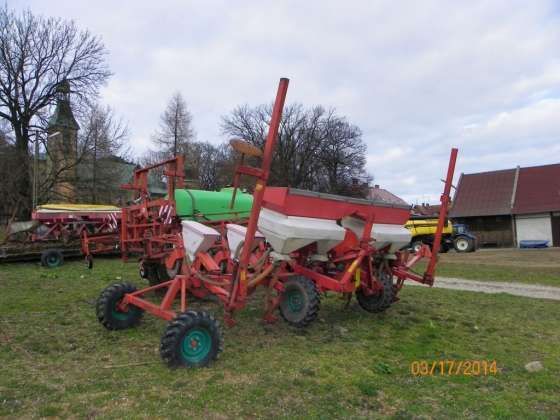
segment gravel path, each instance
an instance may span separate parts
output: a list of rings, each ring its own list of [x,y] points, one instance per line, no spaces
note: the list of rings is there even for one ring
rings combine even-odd
[[[479,292],[492,294],[499,293],[505,293],[513,295],[534,298],[560,300],[560,287],[544,286],[521,283],[503,282],[493,282],[470,280],[457,278],[437,277],[434,283],[434,287],[440,288]],[[411,281],[406,284],[428,287],[430,287]]]

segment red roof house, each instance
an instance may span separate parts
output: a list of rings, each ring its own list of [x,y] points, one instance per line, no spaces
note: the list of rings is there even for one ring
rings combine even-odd
[[[454,199],[450,216],[455,217],[488,216],[493,215],[507,215],[511,213],[511,201],[515,183],[516,169],[509,169],[498,171],[486,172],[471,174],[462,174],[460,179]]]
[[[513,214],[521,214],[551,212],[556,212],[560,211],[560,164],[523,168],[520,169],[517,184],[514,204],[512,210]]]
[[[481,245],[507,246],[518,245],[523,241],[548,241],[549,246],[560,246],[560,164],[511,169],[470,174],[462,174],[458,184],[450,214],[452,218],[469,225],[470,229],[477,235]]]

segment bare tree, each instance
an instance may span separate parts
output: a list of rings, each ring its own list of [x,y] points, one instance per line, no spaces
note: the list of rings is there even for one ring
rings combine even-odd
[[[167,157],[171,157],[177,154],[187,154],[189,144],[195,139],[195,133],[192,126],[192,116],[183,97],[180,92],[176,92],[171,98],[160,118],[159,129],[153,134],[152,138],[156,148],[156,152],[163,154]]]
[[[325,189],[338,194],[349,195],[364,195],[368,192],[362,188],[364,181],[368,182],[373,178],[365,172],[367,146],[361,140],[361,130],[356,126],[349,124],[345,118],[330,114],[326,125],[325,138],[322,142],[317,158],[320,163],[320,169],[316,177],[319,182],[324,184],[318,189]]]
[[[182,95],[180,92],[176,92],[170,99],[165,109],[161,115],[158,129],[152,134],[152,142],[156,148],[147,151],[141,159],[142,165],[150,165],[173,157],[178,154],[182,154],[186,157],[185,168],[185,174],[188,180],[196,178],[196,172],[192,166],[193,162],[196,158],[191,157],[189,163],[187,161],[192,153],[191,148],[195,138],[195,133],[192,125],[192,116]],[[160,178],[163,182],[163,168],[159,168],[154,171],[154,176]]]
[[[316,106],[306,109],[300,104],[292,104],[285,107],[280,126],[279,136],[274,155],[270,181],[270,185],[283,185],[325,192],[360,196],[365,194],[364,189],[355,187],[370,179],[365,169],[365,157],[366,147],[362,140],[360,128],[351,124],[343,117],[337,115],[334,109],[327,110],[321,106]],[[263,148],[272,110],[272,105],[263,105],[252,108],[245,105],[234,109],[231,114],[222,118],[222,130],[224,134],[234,137],[240,137],[259,147]]]
[[[232,172],[232,160],[228,144],[216,145],[206,142],[193,142],[190,147],[188,156],[186,157],[187,175],[197,180],[201,189],[208,190],[217,190],[227,184],[231,178]]]
[[[123,158],[127,152],[126,144],[128,137],[128,127],[122,120],[116,116],[114,110],[108,106],[102,106],[95,103],[84,116],[82,122],[78,140],[81,146],[83,166],[86,170],[80,177],[85,190],[89,192],[87,199],[96,204],[100,199],[99,192],[105,192],[115,188],[115,178],[118,182],[120,169],[117,161]]]
[[[4,222],[11,217],[16,209],[12,204],[18,200],[18,194],[13,187],[14,183],[19,172],[15,158],[16,154],[16,150],[14,144],[13,139],[10,135],[10,131],[5,122],[0,119],[0,178],[3,182],[0,182],[0,196],[3,198],[0,201],[0,223]]]
[[[31,207],[30,192],[29,148],[31,131],[37,128],[41,129],[45,126],[47,111],[54,100],[56,86],[64,79],[68,80],[81,99],[85,101],[97,95],[99,87],[106,81],[110,74],[105,61],[106,50],[101,40],[87,31],[80,31],[73,21],[37,16],[28,10],[18,14],[6,7],[0,8],[0,117],[10,122],[14,134],[17,164],[21,170],[15,188],[18,192],[18,200],[21,204],[20,216],[27,217]]]
[[[10,132],[7,121],[0,119],[0,146],[5,146],[11,143]]]

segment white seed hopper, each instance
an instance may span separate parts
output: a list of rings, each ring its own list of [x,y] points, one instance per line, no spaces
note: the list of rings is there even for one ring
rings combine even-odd
[[[410,231],[401,225],[392,224],[374,223],[372,229],[372,239],[375,240],[375,247],[380,250],[390,244],[389,253],[392,253],[396,251],[410,243],[411,237]],[[362,220],[354,217],[346,217],[341,220],[342,226],[352,231],[360,238],[361,238],[366,223]]]
[[[226,224],[228,245],[233,259],[235,251],[241,252],[238,248],[241,242],[245,240],[246,231],[246,227],[241,225],[235,224]],[[264,240],[264,235],[258,231],[255,234],[255,244],[259,242]]]
[[[186,252],[192,261],[198,252],[206,252],[216,241],[220,237],[220,233],[216,230],[210,227],[194,221],[181,221],[182,227],[183,241]]]
[[[337,224],[335,220],[330,220],[306,217],[289,216],[264,208],[261,210],[258,222],[258,229],[265,237],[270,244],[274,251],[280,254],[288,254],[314,242],[317,242],[317,253],[322,256],[345,238],[345,229]]]

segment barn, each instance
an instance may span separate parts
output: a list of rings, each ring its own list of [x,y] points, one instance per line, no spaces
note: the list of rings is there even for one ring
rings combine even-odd
[[[508,247],[517,246],[524,240],[547,240],[549,246],[560,246],[560,164],[549,165],[501,170],[461,175],[456,191],[450,216],[454,221],[467,224],[472,232],[476,235],[480,246]]]

